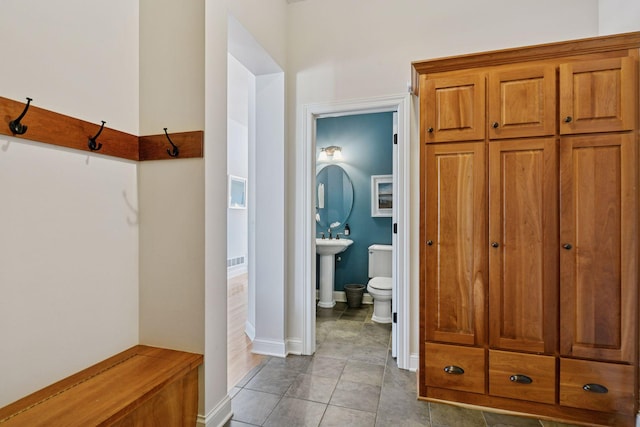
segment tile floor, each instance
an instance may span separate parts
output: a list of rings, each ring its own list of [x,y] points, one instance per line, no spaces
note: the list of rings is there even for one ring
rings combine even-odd
[[[346,303],[339,303],[332,309],[317,309],[317,350],[314,356],[290,356],[286,358],[267,358],[243,378],[230,392],[234,414],[227,427],[265,426],[280,427],[312,426],[383,427],[412,427],[416,426],[439,427],[508,427],[568,427],[563,424],[467,409],[449,405],[423,402],[416,399],[416,373],[398,369],[389,351],[391,327],[371,322],[372,305],[365,305],[359,309],[347,308]]]

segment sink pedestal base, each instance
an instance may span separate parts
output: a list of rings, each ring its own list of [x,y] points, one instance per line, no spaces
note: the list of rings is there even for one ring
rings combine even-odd
[[[319,266],[319,299],[318,306],[322,308],[330,308],[334,307],[336,303],[333,297],[334,285],[335,280],[334,276],[335,272],[335,255],[344,251],[354,242],[349,239],[325,239],[316,238],[316,251],[320,257]]]
[[[334,255],[320,255],[319,258],[320,258],[319,297],[318,307],[325,308],[330,308],[334,307],[336,303],[333,297],[334,283],[335,263],[334,265],[335,260]]]

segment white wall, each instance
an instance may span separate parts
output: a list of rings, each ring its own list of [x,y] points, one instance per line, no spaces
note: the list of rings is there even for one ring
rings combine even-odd
[[[138,343],[138,205],[135,163],[0,136],[0,304],[0,406]],[[29,95],[37,106],[93,122],[107,121],[107,126],[131,133],[138,131],[138,9],[136,1],[116,0],[98,7],[89,2],[71,0],[60,3],[43,0],[7,0],[0,3],[0,50],[5,52],[0,83],[0,96],[22,101]],[[29,114],[22,121],[29,126]],[[0,126],[7,126],[4,118]]]
[[[204,171],[202,159],[186,159],[182,160],[143,162],[139,164],[140,246],[140,343],[198,353],[204,352],[204,218]]]
[[[204,354],[205,344],[204,228],[205,224],[204,195],[204,158],[140,163],[138,184],[140,197],[140,272],[139,281],[140,303],[140,343]],[[185,2],[177,0],[140,0],[140,134],[162,134],[165,126],[169,132],[204,130],[204,47],[205,37],[204,0]],[[200,411],[205,411],[204,404],[205,385],[203,380],[200,386]],[[200,368],[200,376],[202,380],[204,368]]]
[[[204,125],[204,14],[205,0],[197,0],[186,2],[175,0],[139,0],[140,11],[140,135],[146,135],[163,133],[163,128],[167,127],[169,133],[185,131],[202,130]]]
[[[204,346],[204,159],[178,159],[170,161],[143,162],[139,164],[140,223],[140,343],[203,353]],[[169,132],[204,130],[204,1],[189,2],[140,0],[140,128],[142,134],[160,134],[166,126]]]
[[[242,64],[231,55],[228,55],[228,88],[227,99],[228,105],[227,138],[227,170],[228,174],[248,179],[248,147],[249,93],[250,82],[256,79]],[[227,228],[227,260],[239,257],[245,257],[245,264],[237,268],[232,268],[234,272],[245,272],[248,252],[248,209],[228,209]]]
[[[279,356],[286,356],[288,352],[286,338],[286,280],[285,271],[289,261],[285,245],[287,235],[290,231],[287,221],[285,185],[286,170],[285,165],[284,110],[284,73],[278,73],[256,76],[255,108],[255,162],[252,170],[255,174],[254,207],[255,217],[254,236],[255,259],[252,265],[255,270],[255,337],[252,350],[257,353]]]
[[[289,71],[291,76],[289,89],[297,104],[356,98],[366,96],[404,92],[410,77],[410,63],[417,60],[576,38],[593,36],[597,35],[598,15],[598,0],[545,0],[533,2],[516,2],[508,0],[492,0],[481,2],[472,2],[465,0],[429,0],[418,2],[414,0],[307,0],[289,5],[290,34],[295,35],[289,38]]]
[[[108,127],[134,134],[138,134],[138,2],[128,0],[114,0],[97,7],[95,3],[81,0],[67,0],[63,2],[52,2],[44,0],[3,0],[0,4],[0,47],[5,53],[0,84],[0,96],[22,101],[27,97],[33,98],[33,105],[99,124],[104,119]]]
[[[412,0],[307,0],[289,4],[288,86],[289,120],[289,194],[295,194],[295,150],[303,142],[301,109],[306,104],[406,93],[411,76],[410,63],[417,60],[577,38],[596,36],[598,31],[598,0],[544,0],[533,2],[516,2],[508,0],[492,0],[481,2],[462,0],[441,1],[431,0],[419,2]],[[419,148],[418,137],[419,113],[415,101],[412,116],[411,160],[411,226],[415,237],[411,244],[411,341],[411,353],[418,354],[418,322],[419,210]],[[287,309],[292,313],[304,303],[295,282],[289,281]],[[301,336],[302,320],[293,316],[288,321],[288,336]],[[291,236],[288,241],[290,259],[299,251]],[[287,274],[291,279],[301,262],[290,263]],[[301,209],[292,200],[288,206],[288,210]]]
[[[0,136],[0,198],[2,205],[0,220],[0,337],[2,344],[0,355],[0,407],[8,403],[133,345],[138,343],[137,237],[138,222],[137,211],[136,171],[133,163],[89,155]]]
[[[628,32],[636,31],[640,31],[640,2],[637,0],[599,0],[599,34],[604,35]]]

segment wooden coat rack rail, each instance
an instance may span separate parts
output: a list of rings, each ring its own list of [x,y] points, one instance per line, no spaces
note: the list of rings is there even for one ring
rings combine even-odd
[[[162,133],[155,135],[137,136],[106,127],[101,130],[102,123],[92,123],[41,108],[31,105],[25,113],[26,103],[0,97],[0,134],[38,142],[136,161],[155,160],[169,160],[179,158],[194,158],[203,157],[203,147],[204,131],[193,131],[168,134]],[[21,123],[27,126],[26,132],[22,134],[17,134],[12,131],[9,124],[24,113]],[[99,150],[91,150],[90,146],[90,138],[95,138],[96,146],[100,146]],[[171,156],[174,152],[178,152],[178,156]],[[173,143],[179,150],[174,150]]]

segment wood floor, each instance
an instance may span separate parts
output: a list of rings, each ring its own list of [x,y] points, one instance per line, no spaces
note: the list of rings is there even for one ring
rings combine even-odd
[[[228,279],[227,320],[227,351],[228,355],[227,370],[227,386],[229,391],[252,369],[260,364],[267,356],[256,355],[251,353],[251,342],[245,333],[245,325],[247,318],[247,292],[248,274],[243,274],[238,276]]]

